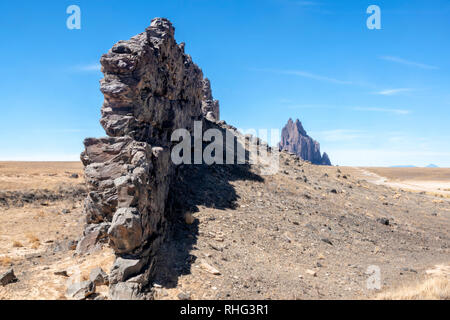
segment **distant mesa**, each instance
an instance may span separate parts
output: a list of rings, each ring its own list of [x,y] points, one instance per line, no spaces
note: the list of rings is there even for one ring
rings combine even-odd
[[[411,165],[395,165],[397,166],[392,166],[392,168],[417,168],[417,166]],[[429,165],[424,168],[440,168],[437,165],[433,164],[429,164]]]
[[[298,119],[294,122],[291,118],[282,130],[281,137],[281,141],[279,145],[280,149],[286,151],[296,154],[304,160],[309,161],[314,164],[319,165],[324,165],[331,166],[331,162],[327,153],[321,154],[320,148],[320,144],[308,135],[301,123]]]

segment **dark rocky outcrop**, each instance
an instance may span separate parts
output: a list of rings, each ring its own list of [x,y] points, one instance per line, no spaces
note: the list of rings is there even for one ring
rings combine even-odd
[[[17,282],[18,280],[15,275],[14,272],[14,270],[12,268],[2,274],[0,274],[0,284],[3,286],[5,286],[11,283]]]
[[[320,149],[320,144],[309,136],[298,119],[294,122],[291,118],[282,130],[281,136],[280,149],[286,151],[296,154],[304,160],[309,161],[314,164],[321,165],[332,165],[328,155],[325,152],[322,156]]]
[[[101,90],[105,98],[102,113],[101,123],[109,137],[101,138],[89,138],[84,141],[85,149],[81,156],[85,169],[85,177],[88,188],[88,195],[85,201],[86,226],[84,238],[108,242],[115,252],[116,258],[109,280],[110,286],[110,299],[145,299],[143,292],[154,272],[155,256],[165,237],[168,223],[167,202],[170,186],[176,168],[170,158],[172,144],[171,135],[175,129],[183,128],[192,133],[195,121],[212,123],[219,120],[219,104],[212,96],[209,80],[203,78],[202,71],[184,51],[184,44],[177,44],[174,38],[174,26],[166,19],[158,18],[153,20],[146,31],[126,41],[119,41],[101,60],[104,77],[101,81]]]
[[[212,121],[216,121],[220,120],[220,118],[219,101],[213,99],[212,92],[209,79],[205,78],[203,82],[203,93],[202,108],[202,112],[208,120]]]

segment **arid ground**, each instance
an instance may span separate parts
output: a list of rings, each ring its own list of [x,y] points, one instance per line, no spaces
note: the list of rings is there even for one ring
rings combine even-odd
[[[174,194],[180,201],[180,214],[171,236],[161,250],[162,256],[158,264],[160,272],[153,285],[155,299],[306,299],[428,298],[450,299],[450,169],[318,167],[282,152],[280,173],[270,176],[260,176],[257,165],[246,169],[226,166],[194,167],[182,172]],[[87,277],[91,269],[100,265],[107,272],[113,261],[112,251],[106,246],[88,255],[76,255],[74,249],[83,231],[84,219],[82,209],[85,192],[81,163],[0,163],[0,272],[13,268],[19,281],[0,288],[0,299],[65,299],[66,284]],[[381,290],[367,289],[368,269],[371,265],[380,269]],[[107,287],[101,287],[98,294],[107,295]]]

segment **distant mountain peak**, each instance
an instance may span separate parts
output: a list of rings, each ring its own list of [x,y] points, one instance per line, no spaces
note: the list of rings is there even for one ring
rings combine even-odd
[[[281,141],[279,145],[281,150],[283,150],[297,154],[300,157],[304,160],[309,161],[314,164],[321,165],[332,165],[328,155],[325,152],[322,156],[320,149],[320,144],[309,136],[298,118],[295,122],[290,117],[288,122],[282,130]]]

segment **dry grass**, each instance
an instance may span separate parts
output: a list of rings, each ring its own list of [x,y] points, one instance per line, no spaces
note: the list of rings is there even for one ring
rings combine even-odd
[[[370,167],[371,168],[364,168],[369,171],[392,180],[397,180],[402,181],[406,180],[425,181],[450,181],[450,168],[392,168]]]
[[[17,241],[13,241],[13,245],[11,245],[15,248],[19,248],[23,247],[23,244],[21,242]]]
[[[450,195],[448,194],[442,194],[434,192],[426,192],[427,195],[429,195],[442,198],[450,198]]]
[[[12,264],[12,260],[11,258],[7,256],[2,256],[4,257],[0,257],[0,266],[7,267],[11,265]]]
[[[39,248],[40,244],[40,239],[38,237],[31,233],[28,233],[26,236],[30,243],[31,243],[31,247],[32,249],[36,249]]]
[[[422,282],[414,285],[404,287],[391,291],[380,293],[377,298],[383,300],[450,300],[450,277],[443,275],[429,278]]]
[[[38,189],[44,189],[53,190],[58,188],[62,185],[71,185],[81,183],[83,182],[83,167],[81,162],[0,162],[0,190],[5,191],[20,191]],[[72,179],[70,176],[74,173],[79,175],[79,179]]]

